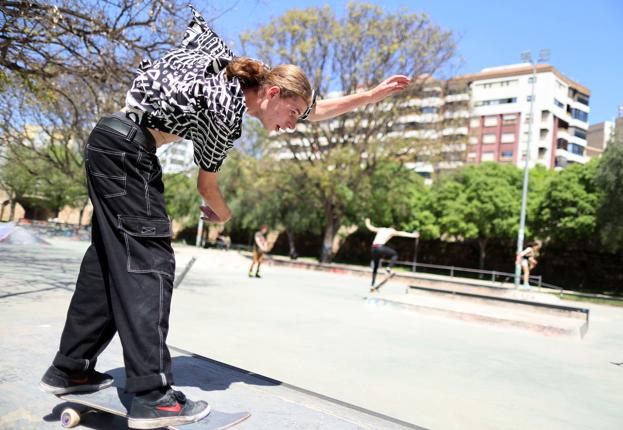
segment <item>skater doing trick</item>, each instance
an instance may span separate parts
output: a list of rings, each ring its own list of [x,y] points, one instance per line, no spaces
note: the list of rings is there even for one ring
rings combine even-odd
[[[411,233],[397,230],[392,227],[376,227],[372,225],[369,218],[365,218],[365,226],[371,231],[376,233],[371,248],[371,255],[373,263],[373,267],[371,284],[371,288],[374,289],[377,274],[381,259],[388,259],[390,260],[386,270],[389,275],[398,257],[397,251],[385,244],[391,239],[396,236],[410,238],[419,238],[419,232],[413,232]]]

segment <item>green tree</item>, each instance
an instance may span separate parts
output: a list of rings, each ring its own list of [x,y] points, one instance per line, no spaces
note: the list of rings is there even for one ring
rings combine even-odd
[[[403,10],[393,13],[386,13],[380,8],[369,4],[349,3],[345,16],[338,19],[328,7],[321,8],[293,9],[256,31],[243,35],[242,43],[245,50],[272,64],[291,63],[300,65],[319,89],[321,97],[335,91],[346,94],[378,84],[384,78],[397,73],[417,77],[434,75],[454,57],[455,45],[452,34],[433,24],[427,16]],[[335,237],[342,230],[360,222],[363,211],[369,211],[365,204],[371,201],[370,179],[379,165],[386,160],[413,161],[422,143],[416,139],[405,139],[403,133],[391,133],[392,122],[399,113],[404,114],[406,109],[417,111],[419,107],[409,107],[404,98],[419,93],[426,83],[426,79],[416,79],[408,95],[385,99],[382,103],[371,105],[328,122],[306,124],[297,128],[297,132],[276,136],[278,152],[290,151],[293,162],[299,164],[299,172],[317,191],[323,216],[323,243],[320,260],[329,262],[337,251]]]
[[[7,157],[0,165],[0,187],[7,193],[9,200],[9,221],[13,221],[15,216],[15,210],[17,202],[29,194],[33,188],[34,183],[32,176],[28,170],[24,168],[22,164],[14,162],[11,157]]]
[[[603,244],[609,249],[614,252],[620,249],[623,238],[623,198],[623,136],[615,136],[610,142],[600,161],[595,173],[595,184],[602,193],[597,214],[600,237]]]
[[[287,232],[291,255],[296,254],[295,237],[302,232],[319,232],[321,215],[313,187],[303,176],[297,174],[297,166],[287,160],[276,160],[270,157],[256,158],[239,151],[233,151],[222,171],[222,180],[232,213],[232,220],[225,228],[255,229],[265,223],[273,228]]]
[[[526,216],[525,235],[526,238],[534,237],[537,231],[540,218],[539,210],[544,201],[547,197],[547,191],[553,178],[555,177],[556,172],[541,165],[538,165],[529,171],[529,186],[527,200]],[[515,184],[515,188],[522,190],[523,172],[518,172]],[[519,224],[519,216],[516,223]]]
[[[437,217],[442,238],[458,240],[476,239],[479,246],[479,266],[482,270],[485,265],[487,244],[493,238],[512,238],[517,230],[517,221],[519,213],[520,192],[514,184],[519,171],[513,166],[491,163],[485,163],[478,166],[467,166],[459,170],[446,179],[441,181],[435,188],[436,198],[432,200]]]
[[[565,243],[570,243],[583,240],[588,241],[595,239],[597,223],[597,208],[601,197],[595,182],[595,174],[599,160],[592,160],[586,164],[573,164],[558,172],[553,177],[545,194],[538,207],[538,232],[541,237]]]
[[[187,172],[182,172],[173,174],[165,174],[163,177],[163,182],[165,186],[165,200],[169,216],[184,227],[188,227],[194,225],[198,220],[199,214],[198,210],[200,199],[196,189],[197,173],[191,174]]]

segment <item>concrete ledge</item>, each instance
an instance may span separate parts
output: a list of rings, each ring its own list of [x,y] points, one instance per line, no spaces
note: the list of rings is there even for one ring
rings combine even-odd
[[[588,321],[590,312],[588,308],[575,307],[550,303],[497,296],[491,296],[462,291],[446,290],[438,288],[428,288],[411,284],[409,288],[413,290],[423,291],[428,293],[457,296],[464,298],[489,302],[498,302],[507,305],[515,305],[534,308],[537,310],[547,310],[566,314],[572,316],[576,316],[584,318]]]
[[[517,319],[505,318],[500,316],[488,315],[484,312],[463,311],[446,307],[425,305],[410,303],[379,297],[368,296],[364,298],[367,304],[375,306],[382,306],[397,309],[421,313],[421,314],[453,318],[461,320],[527,330],[540,334],[548,336],[562,336],[582,339],[588,330],[588,321],[584,321],[580,324],[561,324],[557,325],[549,323],[542,323],[521,319]]]

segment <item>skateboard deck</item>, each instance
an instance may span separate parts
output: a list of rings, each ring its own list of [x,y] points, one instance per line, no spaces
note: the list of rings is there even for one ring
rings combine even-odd
[[[391,273],[385,277],[382,281],[375,286],[370,289],[370,292],[375,292],[377,291],[392,278],[395,276],[395,273]]]
[[[62,410],[60,418],[61,425],[66,428],[76,427],[80,422],[81,416],[91,412],[102,412],[127,418],[132,396],[113,386],[96,392],[88,393],[76,393],[61,395],[57,396],[61,399],[72,404],[84,406],[81,408],[69,405]],[[162,427],[171,430],[223,430],[234,426],[250,417],[250,413],[246,412],[232,413],[226,413],[212,409],[208,416],[197,422],[175,426],[170,426]]]

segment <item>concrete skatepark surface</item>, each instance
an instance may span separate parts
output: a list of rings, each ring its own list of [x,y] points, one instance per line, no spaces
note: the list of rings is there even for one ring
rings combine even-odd
[[[554,337],[510,327],[483,324],[371,305],[364,300],[368,292],[368,280],[361,277],[264,265],[262,279],[247,278],[249,260],[238,253],[176,246],[178,274],[193,256],[198,258],[173,296],[169,345],[188,351],[410,423],[433,429],[618,429],[623,428],[623,368],[610,363],[623,361],[623,309],[582,303],[591,310],[590,329],[584,339]],[[49,246],[0,245],[0,341],[0,428],[60,428],[50,416],[58,400],[37,390],[36,383],[54,355],[83,252],[89,243],[51,238]],[[355,419],[343,419],[317,412],[331,407],[299,404],[311,401],[302,393],[294,395],[287,386],[274,385],[284,393],[257,392],[257,385],[240,381],[204,393],[216,409],[231,412],[249,410],[253,417],[239,425],[239,429],[272,428],[384,428],[389,424],[371,413]],[[101,364],[115,369],[122,365],[118,344],[113,343],[102,356]],[[404,293],[404,285],[388,283],[383,289],[389,294]],[[20,378],[34,384],[14,389]],[[335,426],[324,419],[337,419],[346,427]],[[366,414],[355,410],[338,413]]]

